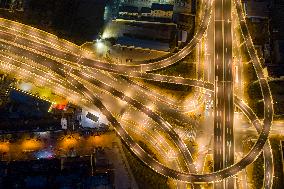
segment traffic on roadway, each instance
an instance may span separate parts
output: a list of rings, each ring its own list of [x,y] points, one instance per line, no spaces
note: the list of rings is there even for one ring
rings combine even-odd
[[[134,65],[119,65],[98,60],[89,52],[71,43],[39,30],[11,21],[0,19],[0,69],[14,76],[31,82],[44,84],[51,88],[55,93],[63,94],[70,99],[74,97],[73,102],[87,108],[98,108],[101,112],[114,127],[119,135],[133,152],[148,166],[157,172],[168,177],[187,182],[219,182],[236,174],[253,162],[263,151],[265,159],[265,178],[264,187],[269,189],[272,185],[273,169],[271,150],[268,139],[272,122],[273,112],[272,98],[269,87],[248,30],[240,1],[234,0],[242,33],[248,51],[260,83],[264,102],[264,119],[262,124],[250,108],[244,102],[233,95],[232,76],[232,50],[231,27],[230,19],[231,15],[230,11],[231,1],[227,1],[219,6],[220,1],[216,0],[215,9],[215,83],[205,82],[201,80],[155,74],[146,72],[169,66],[179,61],[189,54],[205,33],[210,20],[213,1],[208,1],[205,6],[204,16],[197,32],[191,41],[182,49],[176,53],[155,62],[147,61]],[[214,173],[197,174],[191,153],[183,141],[173,128],[159,113],[162,109],[173,112],[174,106],[152,93],[146,98],[144,94],[147,89],[130,82],[120,79],[121,75],[128,79],[135,78],[197,87],[205,90],[209,93],[215,92],[215,149],[214,153],[217,158]],[[172,169],[159,162],[141,148],[120,123],[109,106],[110,102],[106,101],[107,96],[122,101],[142,113],[158,125],[161,130],[166,134],[175,145],[184,159],[187,169],[186,171]],[[252,149],[238,162],[234,162],[233,140],[233,116],[234,110],[233,103],[245,114],[258,131],[259,137]],[[158,108],[149,108],[143,98],[153,101]],[[134,98],[128,93],[127,87],[138,93]],[[181,114],[176,110],[175,115]],[[225,14],[221,14],[220,7]],[[225,32],[223,36],[221,30]],[[97,90],[103,93],[95,92]]]

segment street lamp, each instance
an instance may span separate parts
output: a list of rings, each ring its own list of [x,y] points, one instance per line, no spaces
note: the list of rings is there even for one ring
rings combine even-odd
[[[107,45],[106,47],[105,42],[103,39],[99,38],[95,40],[95,45],[94,43],[95,49],[95,50],[98,54],[102,54],[101,55],[105,53],[107,49]]]
[[[102,39],[97,39],[96,42],[96,48],[99,50],[103,48],[104,46]]]

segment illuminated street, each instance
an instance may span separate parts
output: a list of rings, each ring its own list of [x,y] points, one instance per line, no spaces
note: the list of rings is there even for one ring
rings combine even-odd
[[[1,161],[12,161],[61,158],[77,157],[90,156],[92,166],[91,177],[95,172],[104,173],[100,169],[93,171],[93,159],[102,147],[112,167],[106,171],[114,171],[114,188],[139,188],[134,177],[141,170],[130,167],[139,161],[144,170],[152,171],[163,178],[167,178],[166,184],[172,188],[214,188],[219,189],[250,188],[252,177],[251,168],[261,157],[263,170],[262,188],[273,189],[275,160],[271,143],[271,135],[284,137],[283,120],[273,121],[275,100],[270,89],[270,81],[264,68],[263,57],[257,50],[252,38],[253,34],[248,26],[244,4],[239,0],[198,1],[198,20],[193,36],[188,38],[172,51],[155,54],[155,51],[141,50],[136,54],[129,49],[122,54],[123,48],[114,47],[118,52],[106,51],[103,37],[93,41],[96,50],[112,53],[110,58],[76,44],[34,27],[4,18],[0,18],[0,72],[18,80],[11,88],[51,103],[48,112],[59,112],[57,121],[61,120],[61,128],[54,131],[26,132],[13,140],[12,133],[1,131],[0,151],[2,155]],[[258,84],[263,108],[256,111],[245,94],[245,82],[253,82],[244,80],[242,68],[250,64],[254,68],[253,73],[257,79],[254,83]],[[182,63],[187,64],[194,62],[196,75],[187,77],[181,76],[173,67]],[[140,54],[146,57],[148,52],[154,54],[144,59],[134,57]],[[12,109],[20,105],[11,104],[8,110],[13,113]],[[77,106],[72,113],[67,113],[71,109],[72,105]],[[82,125],[92,125],[88,128],[81,129]],[[127,60],[127,54],[131,54],[131,61]],[[251,147],[244,146],[252,141]],[[131,17],[136,13],[133,7]],[[237,49],[241,42],[243,49]],[[263,117],[259,116],[259,111],[263,112]],[[67,124],[66,128],[62,127],[63,122]],[[175,74],[166,74],[169,70]],[[82,116],[87,117],[82,122]],[[248,63],[243,65],[246,58]],[[157,54],[163,54],[160,58]]]

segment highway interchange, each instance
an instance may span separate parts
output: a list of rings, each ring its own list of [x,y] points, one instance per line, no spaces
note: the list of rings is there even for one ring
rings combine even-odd
[[[216,91],[216,84],[200,80],[146,73],[150,71],[164,68],[177,62],[189,54],[204,35],[209,23],[214,1],[205,2],[203,19],[195,36],[183,49],[161,60],[154,60],[128,65],[118,65],[98,60],[89,52],[67,41],[62,40],[50,34],[16,22],[0,19],[0,69],[18,78],[37,83],[41,83],[50,87],[56,93],[69,97],[70,101],[89,109],[98,108],[101,112],[114,127],[118,134],[135,154],[147,165],[160,174],[179,180],[187,182],[216,182],[235,175],[256,159],[263,150],[265,157],[265,188],[270,188],[272,184],[273,170],[270,145],[267,141],[273,117],[273,104],[269,87],[248,31],[240,2],[235,0],[234,4],[238,14],[238,18],[247,49],[257,74],[264,99],[264,119],[262,124],[250,108],[240,99],[233,95],[232,82],[232,72],[230,74],[231,50],[226,51],[225,56],[217,55],[219,48],[215,48],[216,58],[224,57],[217,70],[218,80],[228,81],[225,88],[230,91]],[[204,89],[209,93],[215,92],[218,100],[231,99],[228,104],[225,100],[226,111],[217,110],[215,118],[219,116],[229,116],[226,123],[220,122],[223,126],[218,128],[221,132],[227,127],[228,135],[224,139],[233,142],[232,122],[233,118],[233,102],[248,118],[258,131],[259,137],[251,151],[239,162],[234,163],[233,150],[226,154],[229,162],[225,166],[220,165],[216,172],[204,174],[197,174],[191,154],[185,144],[173,128],[158,112],[164,110],[185,119],[178,110],[175,110],[174,102],[165,100],[153,92],[149,95],[145,95],[150,91],[145,86],[141,86],[123,79],[119,76],[134,78],[193,86]],[[186,169],[178,169],[170,168],[159,162],[144,151],[129,134],[121,123],[119,113],[114,110],[110,110],[114,102],[113,99],[118,99],[140,112],[156,125],[158,129],[170,137],[170,142],[177,147],[185,162]],[[215,6],[215,23],[217,13],[221,12],[217,8],[231,6],[231,1],[226,0],[227,4],[220,6]],[[223,17],[221,23],[225,20],[225,27],[230,34],[231,25]],[[225,35],[225,42],[230,49],[230,36]],[[228,15],[219,15],[230,18],[232,13]],[[146,102],[156,102],[151,106]],[[221,114],[217,116],[217,111],[223,112]],[[232,148],[231,144],[224,149]],[[226,94],[232,95],[225,99]],[[225,77],[220,78],[225,72]],[[130,94],[133,90],[136,94]],[[219,106],[224,106],[221,102]]]

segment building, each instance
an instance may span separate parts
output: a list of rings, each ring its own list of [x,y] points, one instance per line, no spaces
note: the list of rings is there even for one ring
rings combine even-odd
[[[195,4],[196,4],[195,0],[175,0],[174,5],[174,6],[173,10],[175,14],[179,13],[186,14],[194,14],[196,10],[194,9],[196,9]]]
[[[151,8],[147,7],[142,7],[140,11],[141,13],[141,20],[151,20]]]
[[[154,18],[161,18],[165,19],[172,20],[173,14],[173,5],[169,4],[163,4],[153,3],[151,7],[151,16]]]
[[[254,43],[255,47],[259,49],[260,55],[263,59],[263,64],[267,65],[271,64],[271,42],[269,32],[270,23],[269,19],[270,15],[271,0],[244,0],[243,5],[244,9],[247,20],[247,24],[250,32],[251,32],[251,36]]]
[[[110,26],[110,30],[114,30],[113,28],[120,28],[116,32],[116,44],[123,46],[130,46],[143,48],[148,49],[152,49],[164,51],[168,51],[175,47],[177,28],[176,24],[172,23],[166,23],[154,22],[142,21],[128,20],[116,19],[118,20],[113,20]],[[155,33],[155,35],[152,34]]]
[[[102,188],[109,189],[113,188],[114,182],[114,176],[113,170],[110,170],[109,167],[104,167],[103,168],[101,164],[100,167],[94,166],[95,164],[91,156],[78,156],[74,157],[59,158],[30,160],[20,161],[11,161],[5,162],[1,161],[0,166],[0,173],[2,173],[0,176],[0,188],[24,188],[35,189],[58,188],[77,188],[80,186],[79,188]],[[96,170],[104,170],[104,172],[97,173]]]
[[[165,4],[172,4],[172,5],[174,4],[173,0],[121,0],[121,4],[124,5],[128,5],[135,6],[139,7],[139,9],[142,7],[148,7],[150,8],[152,4],[152,3]]]
[[[270,38],[271,44],[270,49],[271,47],[271,58],[272,60],[270,64],[267,64],[267,67],[269,74],[270,77],[279,77],[284,76],[284,2],[280,0],[273,0],[275,1],[271,1],[269,18],[270,34]]]
[[[57,130],[61,129],[60,121],[52,114],[48,112],[51,105],[51,103],[21,91],[12,89],[9,93],[9,99],[5,106],[0,108],[0,133],[9,133],[27,131],[40,131],[53,130]]]
[[[195,15],[188,14],[184,14],[180,13],[179,14],[175,14],[174,17],[174,23],[176,23],[178,27],[178,28],[180,31],[184,31],[188,33],[188,32],[190,33],[194,31],[195,23]]]
[[[138,7],[132,6],[120,6],[119,8],[119,12],[118,14],[119,18],[129,19],[133,19],[134,20],[138,19],[139,14]]]
[[[272,5],[271,8],[271,35],[272,39],[279,40],[284,40],[284,2],[280,0],[275,0]]]
[[[136,6],[123,5],[119,7],[118,19],[119,18],[121,18],[131,20],[145,20],[149,21],[168,22],[172,22],[173,12],[173,5],[167,4],[163,4],[153,3],[151,7],[142,7],[140,8]]]
[[[269,76],[274,77],[279,77],[284,76],[284,40],[273,40],[273,61],[272,63],[267,65],[268,73],[269,71]]]
[[[195,23],[196,4],[196,0],[175,0],[174,4],[173,13],[174,11],[173,18],[173,22],[177,24],[178,34],[178,38],[179,44],[182,44],[186,42],[188,38],[189,38],[194,35]]]
[[[173,5],[169,4],[165,1],[151,1],[151,3],[147,1],[136,1],[141,3],[134,4],[135,1],[123,1],[119,9],[118,19],[112,21],[112,23],[107,27],[107,31],[111,31],[115,34],[114,38],[116,38],[116,45],[131,47],[138,47],[144,49],[151,49],[161,51],[169,51],[176,46],[176,42],[177,26],[173,22]],[[152,36],[154,32],[156,35]]]
[[[246,17],[251,18],[268,18],[269,16],[269,8],[271,5],[270,0],[246,0],[243,2],[245,9]]]

